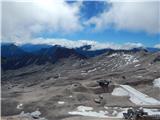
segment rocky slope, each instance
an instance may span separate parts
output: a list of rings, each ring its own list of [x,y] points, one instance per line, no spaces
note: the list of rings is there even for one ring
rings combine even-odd
[[[69,55],[66,57],[60,57],[59,61],[54,64],[48,62],[48,63],[39,65],[31,64],[25,67],[13,70],[2,71],[2,116],[7,116],[20,114],[22,111],[27,112],[32,112],[38,109],[46,119],[51,120],[57,120],[70,119],[75,118],[68,112],[74,111],[79,106],[88,106],[92,107],[95,111],[104,110],[104,106],[113,107],[107,111],[112,112],[114,107],[127,107],[132,106],[134,107],[139,106],[130,101],[128,97],[122,97],[114,96],[111,94],[114,88],[118,87],[120,84],[124,84],[129,85],[133,87],[139,91],[160,101],[160,89],[153,86],[154,79],[160,78],[160,58],[159,60],[160,52],[153,53],[147,52],[142,50],[137,52],[127,52],[123,51],[107,52],[101,55],[87,59],[83,59],[78,57],[74,55]],[[104,91],[97,82],[97,80],[105,80],[103,79],[112,81],[108,90]],[[160,106],[156,105],[157,106],[142,106],[145,107],[160,109]],[[103,96],[103,100],[98,103],[94,100],[99,100],[99,96]],[[83,119],[80,117],[74,117],[78,120]],[[23,105],[19,108],[16,107],[21,104]],[[61,55],[58,52],[57,55]]]

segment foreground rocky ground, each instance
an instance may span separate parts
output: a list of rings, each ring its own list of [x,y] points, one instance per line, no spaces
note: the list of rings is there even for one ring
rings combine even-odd
[[[49,120],[95,120],[102,120],[106,118],[98,117],[100,118],[75,115],[69,113],[77,110],[78,106],[85,106],[92,107],[96,113],[103,113],[106,109],[105,107],[109,107],[112,108],[107,110],[112,117],[117,115],[113,115],[113,108],[116,107],[124,108],[127,107],[138,107],[142,106],[148,108],[156,109],[160,111],[160,105],[138,105],[129,100],[129,96],[116,96],[112,95],[113,90],[123,84],[128,85],[149,96],[155,99],[160,101],[160,88],[154,86],[153,81],[158,78],[160,78],[160,53],[149,53],[142,51],[135,53],[114,53],[109,55],[106,53],[102,55],[98,56],[94,58],[82,60],[78,59],[73,56],[67,59],[63,59],[55,64],[48,63],[44,65],[39,66],[35,65],[31,65],[26,67],[15,70],[2,71],[2,119],[7,120],[6,116],[10,116],[15,117],[14,119],[18,120],[19,118],[15,115],[19,115],[22,111],[31,113],[37,110],[41,112],[40,116],[44,117]],[[101,88],[97,82],[97,80],[105,80],[103,79],[112,81],[107,90],[105,91]],[[100,101],[99,99],[101,95],[104,98]],[[107,120],[115,120],[112,118],[107,118]],[[28,120],[25,117],[24,120]],[[117,120],[120,118],[115,118]]]

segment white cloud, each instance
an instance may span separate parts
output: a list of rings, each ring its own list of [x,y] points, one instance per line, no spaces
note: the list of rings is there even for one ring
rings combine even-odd
[[[59,39],[55,38],[57,39],[51,38],[34,38],[36,39],[31,39],[29,40],[30,42],[28,43],[36,44],[45,44],[54,45],[58,45],[69,48],[76,48],[86,45],[91,45],[91,49],[89,50],[98,50],[107,48],[116,49],[126,49],[126,50],[134,48],[144,47],[143,44],[139,43],[127,43],[120,45],[121,44],[117,44],[106,42],[103,43],[91,40],[75,40],[77,41],[66,39]],[[23,41],[18,40],[13,42],[18,45],[24,44],[29,42],[28,41],[28,39],[24,41]]]
[[[127,0],[123,2],[118,2],[115,0],[110,0],[109,3],[111,4],[111,8],[107,11],[107,10],[100,14],[100,15],[93,17],[88,21],[87,20],[86,24],[95,24],[96,28],[94,29],[99,30],[107,29],[110,26],[112,26],[118,30],[128,30],[137,32],[142,31],[144,31],[150,34],[152,34],[159,33],[160,31],[160,8],[159,10],[160,2],[158,1],[151,1],[149,2],[145,1],[137,2],[139,1],[134,2],[133,0]]]
[[[160,44],[157,44],[153,47],[157,48],[160,48]]]
[[[40,0],[20,1],[11,0],[9,1],[3,1],[2,4],[2,38],[6,40],[7,39],[11,39],[9,40],[24,38],[29,38],[36,33],[44,32],[60,32],[63,34],[77,31],[82,29],[82,27],[79,21],[80,16],[79,15],[80,8],[81,4],[81,2],[77,2],[73,4],[68,4],[63,0]]]
[[[123,45],[122,49],[124,46],[125,49],[136,48],[144,47],[145,46],[141,43],[131,43],[130,42],[123,44]]]

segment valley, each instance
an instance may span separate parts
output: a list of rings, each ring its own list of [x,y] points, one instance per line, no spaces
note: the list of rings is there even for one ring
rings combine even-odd
[[[2,70],[2,117],[3,120],[12,119],[4,117],[7,116],[17,117],[14,119],[19,119],[19,117],[23,120],[22,118],[28,116],[28,118],[23,119],[32,120],[31,113],[35,111],[40,111],[40,117],[37,118],[40,120],[70,120],[74,119],[79,120],[88,120],[92,119],[99,120],[104,119],[108,120],[112,119],[119,120],[123,119],[123,113],[127,111],[127,109],[131,108],[138,108],[143,107],[145,111],[146,111],[152,115],[160,114],[160,87],[157,81],[155,84],[155,79],[160,79],[160,59],[159,61],[160,53],[158,52],[148,52],[144,50],[140,50],[136,51],[118,51],[106,52],[101,54],[94,57],[82,57],[78,55],[71,53],[67,57],[61,56],[55,63],[49,62],[44,63],[46,64],[37,64],[33,63],[23,67],[17,69],[7,70]],[[97,82],[102,80],[112,81],[111,82],[105,91]],[[69,53],[65,53],[65,55]]]

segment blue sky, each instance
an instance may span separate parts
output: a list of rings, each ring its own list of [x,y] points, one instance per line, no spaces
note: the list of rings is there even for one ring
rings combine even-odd
[[[159,28],[160,26],[158,18],[159,14],[160,14],[158,8],[159,2],[123,2],[119,3],[110,1],[111,2],[101,1],[83,1],[75,2],[77,1],[70,2],[64,1],[60,2],[56,2],[51,0],[47,0],[49,4],[41,2],[36,2],[33,4],[24,2],[15,4],[8,2],[4,2],[2,5],[2,21],[2,35],[3,41],[19,41],[23,39],[25,43],[26,42],[31,42],[37,38],[42,38],[43,42],[47,39],[51,39],[55,40],[64,39],[74,41],[82,40],[95,41],[99,43],[112,43],[116,44],[135,43],[140,43],[148,47],[160,46],[160,32]],[[10,15],[15,15],[15,22],[8,20]],[[20,12],[18,11],[26,11],[26,16]],[[14,27],[18,25],[21,26],[16,30]],[[33,16],[27,14],[33,11]],[[14,32],[11,28],[13,27],[6,26],[8,25],[13,26]],[[27,18],[33,18],[33,22],[29,19]],[[42,13],[38,12],[42,9]],[[25,6],[30,5],[30,8]],[[22,5],[24,7],[18,7]],[[48,17],[46,20],[46,15]],[[3,24],[8,24],[4,26]],[[61,10],[58,8],[62,8]],[[32,11],[28,10],[31,9]]]
[[[63,34],[65,35],[55,33],[49,34],[45,32],[41,33],[38,35],[37,36],[45,38],[64,38],[72,40],[92,40],[102,42],[100,43],[107,42],[111,42],[119,44],[128,43],[126,42],[137,43],[141,43],[148,47],[152,47],[156,44],[159,44],[160,42],[160,36],[159,34],[153,35],[148,34],[144,32],[131,32],[123,30],[121,31],[117,31],[113,29],[108,29],[110,30],[106,30],[99,32],[91,32],[85,31],[69,34]]]

